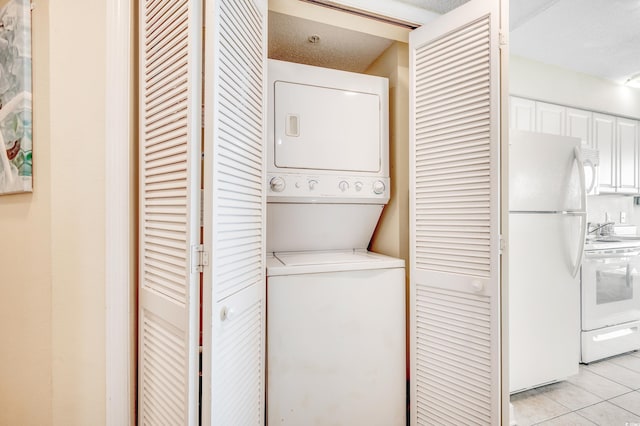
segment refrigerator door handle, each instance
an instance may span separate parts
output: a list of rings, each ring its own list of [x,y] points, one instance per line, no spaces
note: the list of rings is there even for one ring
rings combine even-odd
[[[576,214],[580,216],[582,222],[581,227],[580,239],[578,241],[578,249],[576,258],[574,263],[574,267],[572,276],[576,277],[580,269],[584,252],[584,248],[586,241],[587,228],[586,217],[586,204],[587,190],[586,186],[584,166],[581,153],[579,147],[574,147],[574,156],[576,163],[577,161],[581,192],[580,197],[580,213]]]
[[[586,212],[586,201],[587,193],[585,173],[584,168],[584,164],[582,158],[581,152],[579,147],[574,147],[574,156],[576,163],[577,161],[581,192],[580,201],[580,211]]]
[[[580,269],[582,262],[586,240],[587,228],[587,224],[586,222],[587,216],[586,212],[582,212],[578,213],[572,213],[572,215],[579,216],[581,221],[581,227],[580,238],[578,242],[578,249],[575,261],[573,267],[573,271],[572,276],[576,277]]]
[[[591,172],[591,181],[588,187],[585,192],[588,194],[591,194],[596,184],[596,168],[592,161],[588,159],[585,159],[583,163],[584,166],[588,166],[590,168]]]

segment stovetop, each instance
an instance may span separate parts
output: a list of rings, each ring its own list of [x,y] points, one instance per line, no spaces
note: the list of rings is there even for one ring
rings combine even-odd
[[[631,236],[623,235],[625,236],[612,235],[612,236],[592,238],[587,238],[585,246],[585,251],[596,250],[604,250],[626,248],[635,248],[640,247],[640,236]]]

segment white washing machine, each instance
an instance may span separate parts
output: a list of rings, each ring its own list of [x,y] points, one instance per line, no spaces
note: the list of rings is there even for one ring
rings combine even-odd
[[[384,207],[389,199],[388,146],[388,82],[382,78],[277,61],[269,61],[268,171],[267,224],[267,302],[267,417],[269,425],[406,425],[405,261],[365,251]]]
[[[404,261],[363,251],[337,251],[321,253],[282,253],[268,259],[269,274],[267,291],[268,309],[268,419],[270,425],[405,425],[406,414]]]

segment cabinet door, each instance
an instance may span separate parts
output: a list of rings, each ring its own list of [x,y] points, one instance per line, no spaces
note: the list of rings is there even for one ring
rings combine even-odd
[[[566,108],[566,135],[580,138],[583,147],[593,148],[592,128],[593,114],[592,112],[588,111],[570,108]]]
[[[622,118],[616,118],[617,163],[618,167],[617,173],[618,179],[617,193],[638,193],[638,124],[636,121]]]
[[[615,117],[603,114],[593,113],[593,135],[594,147],[598,149],[600,158],[599,175],[599,191],[602,193],[610,193],[615,192],[617,183],[616,179],[617,169],[616,154],[615,131]]]
[[[510,99],[510,107],[509,128],[515,130],[530,131],[532,132],[536,131],[535,126],[535,101],[511,96]]]
[[[536,131],[538,132],[563,136],[566,135],[565,126],[566,108],[558,105],[539,102],[536,102]]]

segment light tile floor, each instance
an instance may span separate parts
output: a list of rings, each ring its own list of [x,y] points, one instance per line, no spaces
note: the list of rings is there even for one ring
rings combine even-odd
[[[565,381],[512,395],[511,399],[515,412],[515,418],[518,426],[543,425],[567,426],[571,425],[640,426],[640,352],[636,351],[586,365],[580,365],[579,374]]]

